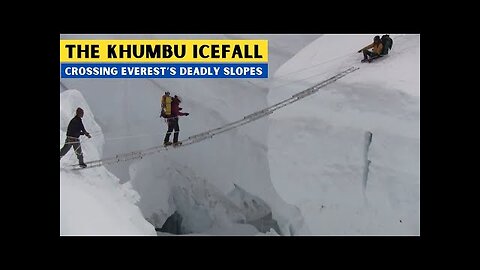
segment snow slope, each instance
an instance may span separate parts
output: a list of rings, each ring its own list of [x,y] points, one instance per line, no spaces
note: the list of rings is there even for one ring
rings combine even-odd
[[[319,235],[418,235],[420,231],[419,209],[420,203],[419,149],[420,143],[420,83],[420,35],[391,35],[394,41],[393,49],[388,56],[373,63],[359,64],[362,57],[357,51],[372,41],[374,35],[324,35],[306,47],[276,71],[268,96],[270,105],[325,79],[353,65],[361,67],[357,71],[322,89],[317,93],[272,115],[269,120],[268,158],[272,182],[280,196],[288,202],[299,207],[312,234]],[[373,134],[367,157],[371,162],[368,169],[368,177],[364,179],[366,163],[365,154],[367,141],[366,136],[367,130]]]
[[[130,184],[120,184],[120,180],[111,173],[105,167],[93,168],[88,170],[72,171],[68,169],[68,165],[79,163],[72,148],[60,162],[60,235],[156,235],[154,227],[146,221],[137,205],[139,198],[138,193],[132,189]],[[81,144],[85,159],[99,159],[101,156],[104,138],[101,129],[95,121],[90,109],[80,92],[76,90],[67,90],[60,94],[60,147],[62,147],[66,137],[66,131],[69,121],[74,115],[77,107],[83,108],[85,112],[83,122],[87,131],[96,130],[92,135],[92,139],[82,139]]]

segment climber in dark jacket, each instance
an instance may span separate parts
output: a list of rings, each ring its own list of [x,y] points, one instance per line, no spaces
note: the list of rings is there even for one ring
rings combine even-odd
[[[83,117],[84,113],[83,109],[79,107],[76,111],[76,115],[70,122],[67,129],[65,144],[60,151],[60,159],[69,151],[72,145],[79,161],[79,165],[84,168],[86,165],[83,160],[83,155],[80,143],[79,136],[81,135],[85,135],[89,138],[91,138],[90,134],[85,129],[81,118]]]

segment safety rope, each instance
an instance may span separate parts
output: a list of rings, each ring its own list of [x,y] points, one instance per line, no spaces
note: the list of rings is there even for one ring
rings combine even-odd
[[[115,156],[103,159],[86,162],[84,163],[89,166],[85,168],[74,168],[74,170],[85,169],[91,168],[137,159],[141,159],[146,156],[154,154],[158,152],[172,150],[170,149],[179,148],[206,140],[218,134],[223,133],[235,128],[239,127],[267,116],[271,114],[275,111],[317,92],[318,90],[359,69],[358,67],[351,67],[309,88],[291,96],[291,97],[266,108],[243,117],[243,119],[238,120],[214,129],[209,130],[189,137],[181,141],[179,145],[170,145],[166,146],[162,145],[152,147],[147,149],[129,152],[115,155]]]

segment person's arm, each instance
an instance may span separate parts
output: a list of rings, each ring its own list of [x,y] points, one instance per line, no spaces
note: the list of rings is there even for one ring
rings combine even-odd
[[[90,134],[88,133],[84,127],[82,120],[80,120],[81,131],[80,133],[81,135],[85,135],[90,138],[91,138]]]
[[[374,43],[370,43],[372,44],[368,45],[365,47],[359,50],[358,52],[360,52],[364,50],[367,50],[374,47]]]

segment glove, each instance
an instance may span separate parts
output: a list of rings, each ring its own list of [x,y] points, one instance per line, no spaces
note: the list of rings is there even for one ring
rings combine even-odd
[[[359,50],[358,53],[359,53],[363,50]]]
[[[185,116],[188,116],[189,114],[190,113],[185,113]]]
[[[89,138],[91,138],[91,135],[88,133],[85,135]]]

